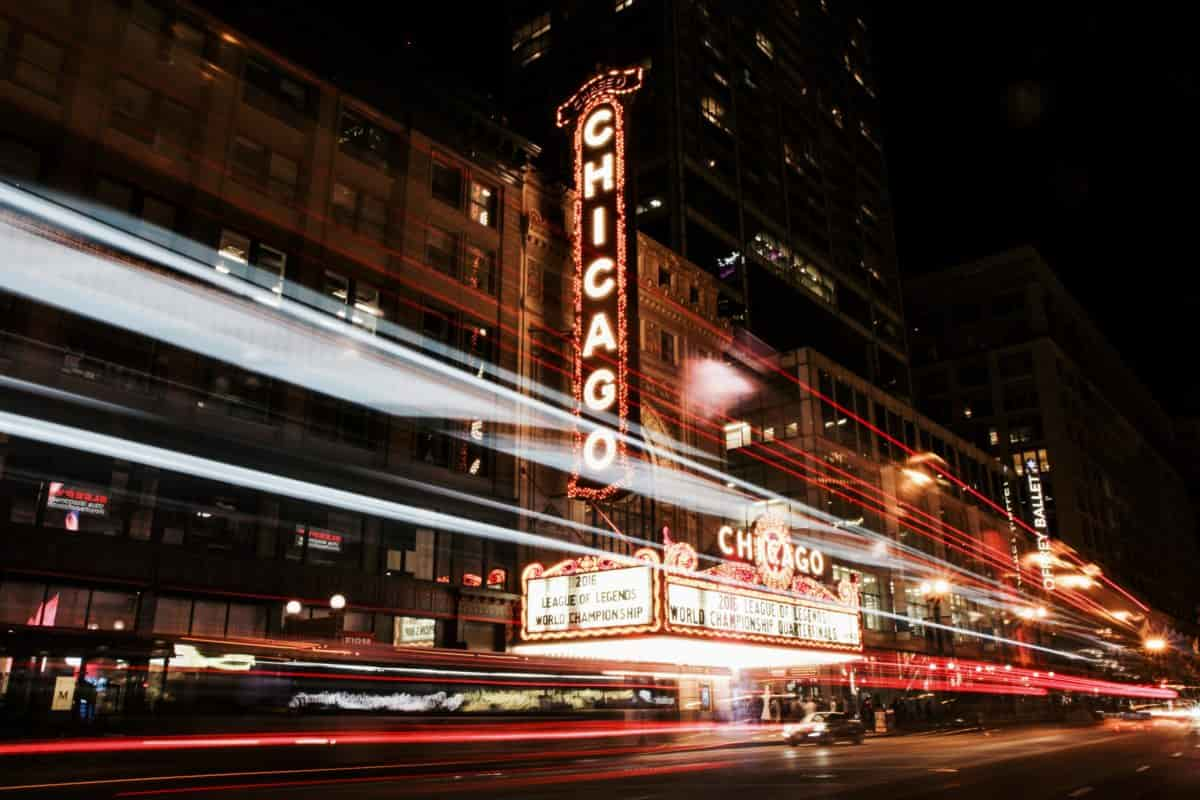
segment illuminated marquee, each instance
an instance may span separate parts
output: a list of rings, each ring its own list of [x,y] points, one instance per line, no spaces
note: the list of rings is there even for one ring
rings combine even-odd
[[[633,636],[656,634],[683,639],[721,641],[855,653],[862,651],[862,630],[857,583],[845,578],[835,592],[808,576],[794,575],[787,592],[769,591],[769,585],[757,571],[737,564],[731,572],[728,564],[697,572],[694,550],[684,543],[671,543],[662,562],[655,551],[643,547],[632,559],[586,557],[564,561],[547,568],[535,562],[523,571],[521,639],[527,642]]]
[[[574,126],[574,172],[576,193],[572,237],[575,266],[574,383],[576,424],[574,471],[568,483],[568,496],[600,501],[614,495],[628,479],[629,467],[625,438],[629,424],[630,327],[631,293],[637,285],[626,276],[631,257],[626,215],[625,156],[626,117],[625,96],[641,88],[641,68],[611,71],[590,80],[557,109],[558,127]]]

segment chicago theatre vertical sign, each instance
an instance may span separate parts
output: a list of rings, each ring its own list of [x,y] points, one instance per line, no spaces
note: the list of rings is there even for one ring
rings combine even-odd
[[[573,132],[575,197],[572,244],[575,265],[574,384],[576,427],[574,438],[574,468],[567,487],[569,496],[592,501],[605,500],[623,489],[629,483],[630,465],[625,439],[630,426],[631,350],[635,346],[636,280],[635,241],[627,215],[626,150],[628,99],[642,84],[641,68],[609,71],[590,80],[557,109],[557,125]]]

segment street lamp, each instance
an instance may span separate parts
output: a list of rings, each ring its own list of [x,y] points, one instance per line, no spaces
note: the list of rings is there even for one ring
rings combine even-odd
[[[285,606],[285,613],[292,616],[297,615],[301,612],[302,608],[300,601],[294,599],[288,601]]]
[[[1160,653],[1167,649],[1168,644],[1165,638],[1157,636],[1147,638],[1143,642],[1143,646],[1146,651],[1153,653]]]
[[[330,608],[335,611],[340,611],[344,609],[346,605],[346,599],[343,594],[338,593],[331,596],[329,600]]]

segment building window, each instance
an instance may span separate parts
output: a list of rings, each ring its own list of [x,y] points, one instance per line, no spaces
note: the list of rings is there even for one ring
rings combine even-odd
[[[123,133],[151,146],[158,151],[175,158],[189,157],[196,127],[194,114],[189,108],[125,78],[120,78],[114,83],[112,126]]]
[[[697,305],[701,303],[701,292],[699,287],[695,285],[691,285],[689,289],[689,303],[693,305]]]
[[[234,176],[252,184],[279,200],[289,204],[295,203],[298,198],[299,182],[299,167],[298,162],[280,153],[271,151],[264,146],[244,136],[236,136],[231,147],[230,158]]]
[[[461,208],[462,199],[463,177],[462,171],[457,167],[441,161],[435,158],[432,164],[432,194],[434,198],[455,208]]]
[[[998,445],[1000,440],[997,428],[992,427],[988,429],[988,443],[993,446]]]
[[[726,111],[726,107],[715,97],[711,96],[707,96],[701,99],[701,108],[702,116],[709,122],[723,131],[729,134],[730,130],[725,121]]]
[[[386,171],[390,171],[399,167],[398,160],[399,154],[395,135],[383,128],[368,121],[364,116],[349,110],[343,110],[339,121],[338,142],[340,150],[358,159],[372,164]]]
[[[486,227],[497,228],[498,220],[497,212],[498,202],[498,191],[491,187],[476,181],[472,181],[471,186],[469,215],[472,220]]]
[[[752,433],[750,424],[747,422],[735,422],[724,425],[726,451],[732,450],[747,446],[752,443]]]
[[[793,438],[798,436],[798,422],[794,421],[786,424],[784,435],[785,438]]]
[[[428,263],[438,271],[456,278],[458,277],[459,235],[435,226],[430,225],[427,230],[426,257]]]
[[[775,440],[775,431],[774,427],[765,427],[763,430],[763,442],[771,442]]]
[[[293,126],[299,128],[306,127],[315,117],[317,90],[310,85],[279,70],[274,65],[251,56],[246,62],[244,74],[244,102]]]
[[[384,239],[387,227],[387,209],[384,201],[369,194],[363,193],[342,183],[334,183],[331,201],[332,216],[335,222],[375,239]]]
[[[666,267],[660,267],[658,271],[658,286],[661,288],[665,288],[669,289],[671,287],[672,279],[671,273]]]
[[[673,334],[665,331],[660,331],[660,355],[663,360],[668,363],[673,364],[677,363],[676,338]]]
[[[256,284],[270,289],[278,294],[282,293],[288,256],[283,252],[269,245],[227,229],[223,229],[218,244],[218,258],[214,267],[219,272],[235,275]]]
[[[495,294],[496,257],[494,251],[482,249],[473,245],[469,245],[466,250],[466,261],[463,279],[470,286],[491,295]]]
[[[329,299],[329,310],[341,319],[345,319],[374,333],[376,329],[377,320],[384,315],[380,303],[380,290],[372,284],[357,279],[352,281],[344,275],[330,270],[325,270],[323,282],[323,292]]]
[[[544,56],[548,49],[551,29],[551,18],[548,12],[534,18],[527,23],[518,27],[514,32],[512,39],[512,51],[519,65],[523,67]]]
[[[635,0],[615,0],[614,6],[615,12],[619,13],[630,8],[634,5]]]
[[[755,43],[758,49],[768,58],[772,60],[774,59],[773,45],[767,35],[761,31],[757,31],[755,35]]]

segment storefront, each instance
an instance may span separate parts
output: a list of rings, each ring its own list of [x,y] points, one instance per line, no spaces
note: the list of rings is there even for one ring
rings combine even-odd
[[[860,660],[863,644],[858,592],[852,578],[844,578],[834,591],[811,576],[813,553],[792,542],[785,522],[766,515],[748,532],[728,532],[735,551],[740,538],[741,554],[754,561],[725,561],[702,571],[694,548],[684,543],[667,543],[664,555],[645,547],[629,558],[584,557],[565,560],[549,567],[534,562],[523,569],[521,626],[514,652],[532,655],[678,665],[681,712],[695,701],[694,709],[704,715],[733,716],[730,678],[751,670],[825,666]],[[687,675],[688,668],[716,668],[723,671],[724,681],[696,680]]]

